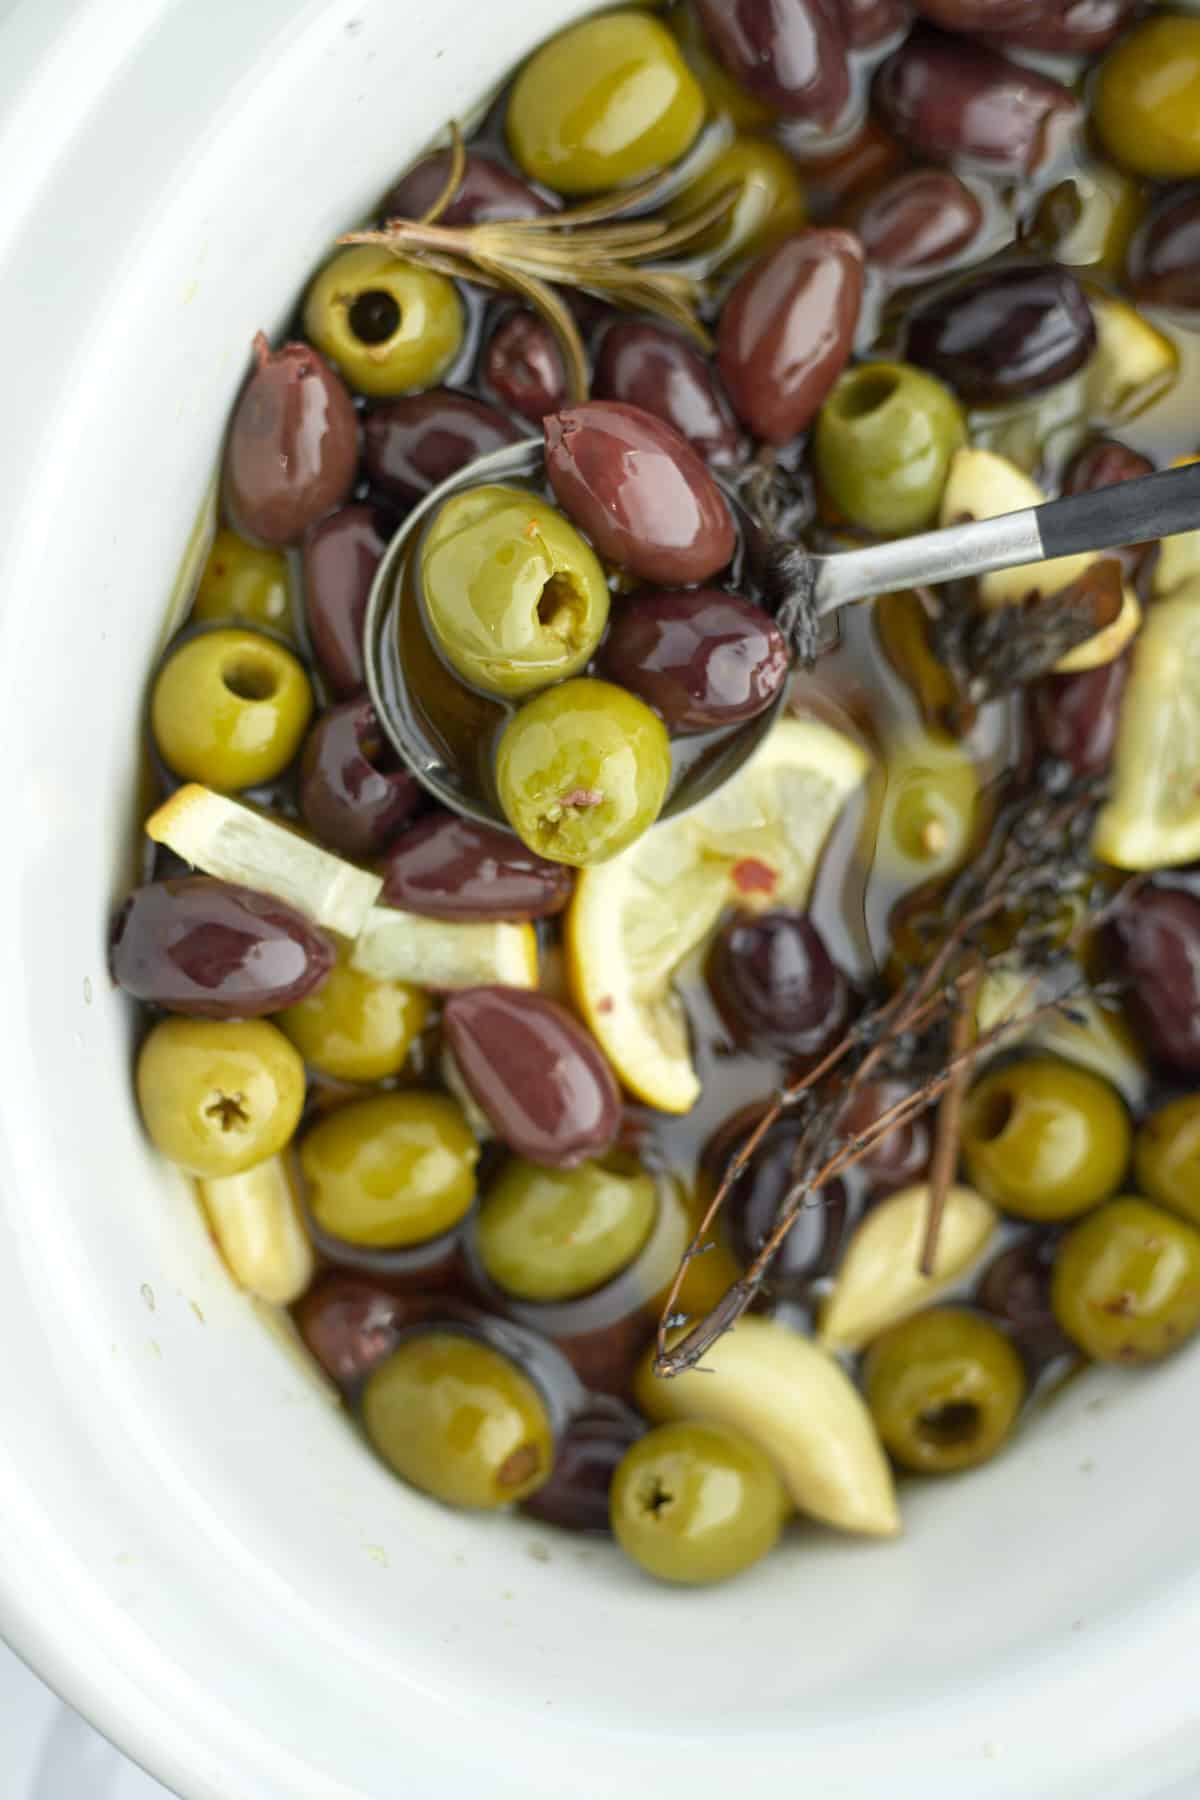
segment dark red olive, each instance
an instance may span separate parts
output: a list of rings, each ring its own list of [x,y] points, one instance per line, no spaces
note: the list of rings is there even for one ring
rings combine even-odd
[[[751,266],[735,285],[722,309],[718,334],[718,368],[736,412],[757,436],[777,445],[788,441],[808,425],[850,356],[863,293],[863,253],[857,237],[842,229],[811,229],[792,236]]]
[[[390,1354],[405,1331],[446,1316],[447,1304],[434,1293],[399,1294],[386,1289],[369,1278],[333,1272],[323,1275],[298,1303],[293,1314],[303,1342],[325,1373],[344,1391],[353,1392],[377,1364]]]
[[[1033,18],[1026,22],[1009,24],[989,34],[995,42],[1049,53],[1073,55],[1092,54],[1104,48],[1121,33],[1135,8],[1136,0],[1050,0],[1045,4],[1039,5]]]
[[[520,440],[522,433],[504,414],[472,397],[442,388],[385,402],[368,413],[364,429],[364,457],[371,484],[388,497],[407,504],[416,501],[472,461]]]
[[[658,711],[673,734],[685,735],[731,725],[754,717],[772,703],[788,676],[789,649],[778,627],[761,608],[740,597],[710,588],[671,592],[651,592],[623,601],[615,612],[599,660],[599,673],[633,692]]]
[[[565,512],[586,532],[601,555],[644,580],[663,585],[688,585],[708,579],[729,563],[737,541],[730,508],[704,462],[684,437],[664,421],[639,408],[614,402],[594,401],[548,416],[543,423],[546,471],[555,496]]]
[[[462,181],[437,223],[452,226],[531,218],[555,210],[557,203],[535,191],[500,162],[472,151],[465,159]],[[431,152],[411,167],[387,195],[380,210],[381,219],[423,217],[442,195],[452,167],[449,150]]]
[[[916,33],[883,63],[875,80],[875,100],[888,124],[920,152],[936,160],[961,158],[994,173],[1017,177],[1033,173],[1060,148],[1083,117],[1079,101],[1063,85],[989,49],[929,30]]]
[[[327,711],[311,731],[302,756],[299,787],[300,808],[306,824],[324,845],[349,857],[366,857],[382,849],[418,809],[424,792],[413,773],[400,766],[386,741],[371,701],[362,696]]]
[[[613,1074],[593,1039],[565,1008],[539,993],[487,985],[450,994],[443,1008],[443,1030],[461,1077],[502,1141],[517,1154],[546,1166],[571,1167],[612,1147],[620,1124],[621,1101]]]
[[[255,1018],[295,1004],[320,987],[334,965],[333,945],[305,916],[283,902],[250,889],[197,875],[152,882],[133,891],[121,907],[113,928],[110,957],[113,978],[135,998],[173,1012],[214,1019]]]
[[[845,977],[832,961],[815,927],[804,913],[784,909],[753,915],[735,915],[719,931],[709,958],[708,983],[728,1029],[740,1044],[788,1056],[809,1056],[830,1047],[843,1032],[849,1011],[849,994]]]
[[[276,548],[299,543],[306,529],[345,500],[355,480],[359,449],[358,417],[347,388],[319,354],[306,344],[289,343],[273,353],[261,333],[255,345],[256,366],[245,383],[233,413],[224,453],[223,498],[228,520],[240,534]]]
[[[1087,443],[1070,462],[1064,478],[1063,491],[1067,494],[1081,493],[1115,485],[1126,480],[1139,479],[1154,472],[1154,463],[1149,459],[1116,439],[1100,438]],[[1153,543],[1138,543],[1108,553],[1119,557],[1126,574],[1134,574],[1153,547]]]
[[[941,378],[969,404],[987,405],[1009,401],[1051,387],[1086,363],[1095,346],[1097,329],[1080,283],[1065,269],[1053,264],[1015,265],[972,273],[953,287],[916,304],[909,318],[908,357]]]
[[[917,11],[948,31],[961,34],[994,31],[1030,24],[1048,11],[1049,0],[914,0]]]
[[[983,207],[977,196],[955,175],[945,170],[919,169],[899,176],[871,198],[857,219],[856,229],[868,261],[893,275],[925,273],[960,254],[978,234],[983,221]]]
[[[1071,1346],[1055,1321],[1051,1300],[1051,1278],[1053,1255],[1053,1238],[1031,1233],[997,1254],[985,1267],[975,1287],[974,1304],[1003,1323],[1013,1340],[1036,1366],[1070,1352]]]
[[[694,347],[661,326],[647,321],[621,320],[606,330],[597,355],[593,386],[594,396],[635,406],[662,419],[681,433],[706,460],[721,463],[737,458],[741,434],[709,361]]]
[[[871,192],[891,175],[902,170],[908,161],[907,153],[897,140],[873,118],[868,118],[849,144],[829,155],[817,156],[805,154],[801,165],[811,214],[815,218],[837,215],[854,196]]]
[[[804,1123],[799,1119],[782,1118],[770,1127],[738,1178],[722,1212],[724,1235],[734,1256],[745,1269],[755,1260],[773,1231],[800,1172]],[[781,1245],[772,1258],[768,1280],[772,1296],[804,1300],[813,1281],[831,1271],[840,1253],[848,1218],[847,1194],[841,1181],[836,1178],[803,1200]],[[756,1120],[748,1111],[727,1122],[704,1153],[704,1166],[712,1181],[719,1184]]]
[[[545,320],[523,309],[510,312],[498,325],[483,351],[480,374],[488,390],[509,410],[538,425],[546,414],[561,408],[567,401],[567,378],[562,353],[552,330]]]
[[[375,508],[361,503],[339,508],[305,537],[303,565],[306,615],[314,652],[336,696],[343,699],[359,692],[364,687],[363,634],[366,607],[373,579],[386,546],[385,523]]]
[[[384,877],[383,902],[416,914],[462,921],[529,920],[555,915],[566,905],[574,886],[570,869],[539,857],[511,835],[446,812],[438,812],[414,824],[392,846],[381,870]]]
[[[1125,902],[1104,931],[1112,975],[1125,985],[1123,998],[1136,1032],[1153,1060],[1185,1075],[1200,1075],[1200,898],[1180,888],[1158,887],[1141,889]]]
[[[851,92],[846,31],[836,0],[696,0],[697,12],[708,39],[727,70],[744,89],[773,110],[830,127],[843,115]]]
[[[1128,653],[1094,669],[1075,673],[1051,674],[1034,683],[1030,691],[1032,721],[1039,746],[1046,753],[1069,763],[1078,775],[1093,775],[1109,767],[1115,742],[1122,698],[1129,671],[1130,658]]]
[[[1137,297],[1148,303],[1200,310],[1200,187],[1193,185],[1170,189],[1140,225],[1131,242],[1128,261],[1130,285]]]
[[[628,1448],[643,1434],[646,1425],[634,1411],[615,1402],[606,1407],[598,1404],[571,1422],[557,1444],[556,1460],[548,1481],[523,1505],[523,1511],[545,1523],[575,1532],[609,1534],[609,1492],[615,1470]]]
[[[929,1125],[930,1114],[924,1114],[890,1129],[856,1165],[856,1171],[868,1184],[872,1197],[878,1197],[914,1183],[926,1173],[932,1153],[932,1137]],[[886,1078],[864,1084],[855,1091],[842,1111],[838,1126],[844,1138],[851,1139],[864,1135],[887,1113],[912,1091],[910,1085],[896,1078]]]
[[[909,22],[911,15],[907,0],[842,0],[842,18],[850,47],[857,49],[870,48],[899,33]]]

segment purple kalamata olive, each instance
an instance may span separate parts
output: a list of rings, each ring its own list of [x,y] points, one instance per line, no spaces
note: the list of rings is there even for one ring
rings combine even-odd
[[[1200,309],[1200,186],[1194,185],[1169,189],[1165,197],[1151,211],[1133,236],[1128,259],[1130,284],[1138,298],[1148,303],[1190,309]]]
[[[1099,773],[1110,765],[1117,732],[1121,701],[1129,672],[1130,658],[1128,653],[1096,668],[1074,673],[1051,674],[1036,682],[1029,691],[1032,721],[1039,747],[1046,753],[1067,762],[1081,776]]]
[[[732,725],[754,717],[772,703],[787,678],[790,657],[784,637],[769,616],[751,602],[717,589],[649,592],[623,602],[613,616],[599,659],[599,674],[633,692],[659,712],[672,735],[684,735]]]
[[[782,1117],[769,1127],[736,1181],[721,1213],[724,1235],[735,1258],[746,1269],[758,1256],[779,1220],[781,1209],[799,1177],[805,1124],[801,1119]],[[848,1201],[844,1184],[837,1177],[806,1198],[769,1266],[768,1289],[774,1297],[805,1300],[813,1281],[831,1271],[840,1253],[848,1220]],[[744,1108],[725,1123],[705,1147],[702,1167],[714,1188],[725,1178],[730,1164],[761,1117],[761,1107]]]
[[[422,1325],[456,1317],[462,1302],[434,1293],[397,1293],[366,1276],[334,1272],[324,1274],[296,1305],[294,1317],[303,1342],[321,1368],[340,1389],[352,1394],[374,1367],[388,1356],[404,1333]]]
[[[1067,270],[1054,264],[1016,265],[974,272],[953,286],[917,304],[909,318],[908,359],[943,379],[967,404],[986,405],[1010,401],[1048,388],[1078,370],[1090,357],[1097,341],[1094,320],[1082,287]]]
[[[555,210],[557,203],[535,191],[500,162],[473,151],[466,156],[460,186],[437,220],[444,227],[533,218]],[[423,217],[443,194],[451,171],[451,152],[442,150],[429,154],[413,165],[388,193],[379,212],[383,221],[394,218],[417,219]]]
[[[914,0],[918,12],[947,31],[964,35],[1013,28],[1030,24],[1048,11],[1049,0]]]
[[[906,0],[842,0],[842,16],[849,46],[855,49],[869,49],[898,34],[909,23],[911,12]]]
[[[370,699],[360,697],[327,711],[309,734],[302,756],[299,787],[300,808],[306,824],[324,845],[349,857],[366,857],[382,849],[420,807],[424,791],[411,771],[398,765],[387,743]]]
[[[902,145],[873,118],[868,118],[849,143],[832,154],[820,156],[804,154],[801,165],[810,210],[814,217],[827,217],[839,213],[854,197],[871,193],[891,176],[902,171],[908,162],[907,152]]]
[[[545,415],[561,408],[567,401],[567,379],[563,356],[553,332],[545,320],[526,310],[515,310],[502,319],[484,349],[481,361],[481,375],[486,388],[509,410],[537,425]]]
[[[574,884],[569,868],[541,858],[508,833],[440,811],[414,824],[392,845],[381,871],[384,877],[382,900],[387,904],[421,915],[465,921],[509,920],[524,921],[555,915],[567,904]]]
[[[1200,898],[1181,888],[1157,887],[1140,890],[1124,903],[1104,931],[1112,975],[1125,984],[1124,1003],[1141,1042],[1155,1061],[1183,1075],[1200,1075]]]
[[[784,909],[753,915],[736,915],[721,928],[711,951],[708,968],[709,985],[727,1028],[743,1046],[793,1057],[816,1055],[829,1048],[843,1033],[849,1012],[849,992],[845,977],[831,959],[815,927],[804,913]]]
[[[333,944],[302,914],[282,901],[247,888],[202,876],[188,876],[147,883],[130,894],[115,918],[110,956],[113,978],[135,998],[177,1013],[212,1019],[253,1018],[273,1013],[297,1003],[320,988],[334,964]]]
[[[580,1533],[609,1534],[609,1492],[615,1470],[628,1448],[643,1434],[646,1425],[632,1410],[614,1403],[602,1409],[600,1405],[572,1420],[558,1442],[555,1463],[548,1481],[523,1504],[523,1511],[545,1523]]]
[[[929,1113],[892,1127],[856,1164],[857,1173],[868,1183],[872,1196],[876,1197],[912,1184],[927,1171],[932,1152],[932,1135],[929,1128]],[[838,1128],[845,1138],[852,1139],[867,1134],[886,1113],[912,1093],[910,1085],[896,1078],[885,1078],[859,1086],[844,1107]]]
[[[1040,1366],[1070,1351],[1071,1346],[1055,1320],[1050,1297],[1054,1240],[1043,1234],[1029,1234],[997,1254],[985,1267],[976,1286],[973,1303],[1002,1322],[1010,1336],[1034,1366]]]
[[[869,263],[893,276],[924,275],[959,255],[976,237],[984,220],[982,202],[957,176],[946,170],[918,169],[899,176],[870,198],[857,219],[856,230]]]
[[[372,583],[386,545],[385,522],[375,508],[365,504],[353,504],[341,508],[317,525],[305,538],[303,563],[306,616],[315,655],[335,694],[341,699],[357,693],[364,687],[363,634],[366,607]]]
[[[837,0],[696,0],[698,15],[714,51],[738,84],[772,110],[830,127],[844,114],[850,93],[847,35]]]
[[[729,563],[737,541],[730,508],[705,464],[685,438],[664,421],[639,408],[614,402],[595,401],[551,415],[543,421],[547,475],[559,505],[588,535],[601,555],[644,580],[664,585],[697,583],[710,578]]]
[[[386,497],[406,504],[415,502],[467,464],[520,440],[522,432],[499,411],[472,397],[445,389],[439,389],[395,399],[373,408],[367,415],[364,431],[364,458],[370,482]]]
[[[450,994],[443,1008],[443,1030],[460,1076],[501,1140],[518,1155],[547,1166],[572,1167],[611,1148],[622,1117],[620,1096],[611,1070],[591,1036],[564,1007],[538,993],[487,985]]]
[[[678,430],[706,460],[722,464],[737,458],[741,434],[711,365],[695,348],[662,326],[646,321],[622,319],[604,333],[597,355],[593,389],[596,398],[618,401],[654,414]]]
[[[1009,24],[988,34],[992,41],[1049,53],[1073,55],[1093,54],[1109,45],[1123,30],[1135,8],[1136,0],[1049,0],[1038,7],[1033,17],[1026,22]]]
[[[256,366],[245,383],[233,413],[224,454],[223,499],[229,521],[240,534],[275,548],[299,543],[307,528],[343,502],[355,481],[359,449],[358,418],[347,388],[320,355],[307,344],[289,343],[273,353],[261,333],[255,343]]]
[[[750,267],[735,285],[722,309],[718,335],[718,368],[736,413],[757,436],[777,445],[788,441],[808,425],[849,359],[863,293],[863,251],[856,236],[839,229],[811,229],[792,236]]]

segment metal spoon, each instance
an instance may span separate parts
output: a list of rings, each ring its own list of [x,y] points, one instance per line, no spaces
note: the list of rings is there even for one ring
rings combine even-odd
[[[1200,462],[989,519],[969,522],[857,549],[808,559],[816,614],[824,618],[850,603],[913,586],[930,585],[1070,555],[1152,540],[1200,527]],[[543,469],[542,438],[531,438],[472,462],[425,497],[407,517],[382,558],[369,598],[365,621],[364,661],[368,688],[382,726],[398,754],[440,803],[478,822],[508,828],[495,800],[481,789],[421,731],[393,630],[399,576],[426,517],[454,493],[487,482],[539,480]],[[771,707],[733,732],[683,773],[663,810],[664,819],[682,813],[722,785],[752,754],[786,701],[786,682]],[[794,633],[795,620],[779,616],[786,636]]]

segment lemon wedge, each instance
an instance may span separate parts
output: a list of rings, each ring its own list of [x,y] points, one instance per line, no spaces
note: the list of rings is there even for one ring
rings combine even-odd
[[[1087,383],[1090,412],[1110,424],[1122,422],[1141,412],[1163,393],[1178,371],[1179,353],[1172,341],[1130,305],[1098,290],[1088,289],[1088,298],[1097,330],[1096,350],[1088,366]]]
[[[531,989],[538,987],[538,939],[533,924],[500,921],[462,922],[426,917],[387,906],[371,907],[349,955],[351,967],[373,978],[402,981],[433,989],[448,990],[492,984]]]
[[[805,903],[824,841],[847,798],[864,781],[871,758],[846,736],[815,719],[782,718],[742,769],[716,793],[679,818],[658,825],[610,862],[581,871],[566,921],[567,970],[575,1004],[626,1088],[645,1103],[670,1114],[689,1111],[701,1087],[691,1057],[686,1014],[671,981],[680,964],[705,940],[728,905],[752,909]]]
[[[1200,857],[1200,579],[1195,579],[1149,610],[1135,649],[1133,663],[1121,706],[1110,798],[1097,823],[1093,849],[1100,858],[1121,868],[1135,870],[1188,863]]]

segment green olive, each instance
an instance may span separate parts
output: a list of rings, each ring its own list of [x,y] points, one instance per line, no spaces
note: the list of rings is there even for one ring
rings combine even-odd
[[[234,621],[291,637],[295,636],[286,557],[282,552],[249,543],[229,528],[218,530],[203,569],[193,602],[192,617],[207,624]]]
[[[338,1081],[373,1082],[397,1075],[405,1065],[413,1043],[426,1024],[430,1001],[421,989],[405,982],[373,978],[350,966],[348,945],[339,945],[336,963],[325,982],[312,994],[278,1015],[278,1023],[311,1068]]]
[[[151,1140],[166,1157],[197,1176],[211,1178],[238,1175],[281,1151],[291,1138],[303,1109],[305,1086],[303,1063],[293,1046],[275,1026],[263,1020],[233,1021],[170,1017],[157,1023],[144,1041],[137,1061],[136,1088],[143,1120]]]
[[[1088,1355],[1096,1360],[1135,1363],[1158,1359],[1177,1347],[1200,1326],[1200,1232],[1187,1222],[1137,1197],[1124,1197],[1112,1201],[1072,1228],[1059,1245],[1052,1277],[1052,1306],[1060,1327]]]
[[[358,245],[339,252],[314,279],[304,300],[304,331],[315,346],[334,362],[351,386],[372,397],[398,396],[436,386],[461,350],[465,327],[465,312],[455,283],[443,275],[396,258],[385,248]]]
[[[872,1344],[865,1359],[863,1377],[867,1402],[884,1445],[899,1464],[929,1475],[951,1473],[980,1464],[995,1454],[1009,1436],[1025,1396],[1026,1380],[1021,1358],[1002,1331],[966,1309],[946,1307],[917,1314],[892,1327]]]
[[[473,1205],[479,1148],[458,1104],[445,1095],[417,1089],[356,1100],[323,1117],[306,1132],[299,1151],[313,1218],[324,1231],[341,1240],[363,1246],[397,1248],[424,1242],[453,1228]]]
[[[660,718],[627,690],[593,679],[576,679],[545,692],[521,708],[504,728],[497,753],[496,776],[500,802],[511,825],[527,846],[548,859],[580,867],[607,861],[639,836],[658,818],[672,772],[669,739]]]
[[[522,1500],[542,1486],[552,1470],[554,1454],[552,1430],[545,1402],[534,1384],[503,1354],[482,1342],[454,1331],[427,1331],[405,1340],[369,1377],[362,1398],[363,1423],[372,1446],[397,1474],[416,1488],[449,1505],[491,1509]]]
[[[421,576],[426,618],[437,646],[455,671],[478,689],[511,698],[522,696],[578,673],[589,661],[606,629],[610,596],[602,565],[591,547],[559,511],[526,490],[486,484],[445,501],[425,536],[421,552]]]
[[[684,4],[673,7],[670,21],[687,61],[703,92],[710,112],[716,117],[727,117],[738,131],[753,131],[769,127],[774,116],[769,108],[740,86],[726,70],[712,51],[692,4]]]
[[[507,136],[512,155],[525,174],[565,194],[598,193],[642,180],[677,161],[697,138],[706,113],[703,93],[670,32],[657,20],[639,12],[622,11],[597,16],[570,27],[541,46],[520,71],[512,91],[507,114]]]
[[[734,1576],[762,1559],[776,1544],[789,1509],[783,1483],[765,1454],[753,1443],[725,1425],[688,1421],[660,1425],[633,1444],[617,1467],[610,1494],[610,1522],[620,1546],[642,1568],[661,1579],[689,1585],[712,1584]]]
[[[886,759],[886,789],[874,847],[875,862],[891,877],[904,879],[909,886],[947,873],[964,863],[971,845],[980,788],[974,764],[957,744],[930,734],[895,748]]]
[[[670,218],[681,219],[701,209],[730,186],[740,190],[730,212],[696,239],[689,250],[714,253],[714,268],[762,252],[803,226],[806,216],[805,194],[795,162],[783,149],[768,139],[738,137],[677,194],[666,209]]]
[[[1132,1138],[1128,1110],[1116,1091],[1098,1075],[1052,1057],[1030,1057],[985,1075],[968,1096],[963,1111],[962,1146],[968,1178],[982,1193],[1016,1216],[1039,1221],[1067,1220],[1113,1195],[1128,1168]]]
[[[816,467],[820,480],[833,502],[850,521],[878,534],[903,534],[931,525],[937,514],[952,455],[967,442],[964,412],[948,389],[933,377],[905,363],[870,362],[847,370],[839,379],[818,413],[814,444]]]
[[[162,759],[176,775],[227,792],[254,786],[279,776],[298,752],[313,710],[313,694],[303,666],[288,649],[257,633],[233,628],[207,631],[188,640],[168,657],[155,683],[151,700],[151,728]]]
[[[655,1181],[647,1173],[628,1174],[600,1162],[588,1162],[572,1169],[547,1168],[514,1158],[488,1190],[478,1217],[477,1246],[486,1272],[496,1284],[514,1297],[538,1303],[573,1299],[608,1282],[636,1258],[650,1235],[658,1211]]]
[[[1093,120],[1105,148],[1119,162],[1139,175],[1169,179],[1186,179],[1200,174],[1200,18],[1161,14],[1142,21],[1116,43],[1101,63],[1094,90]]]
[[[1182,1097],[1160,1108],[1143,1121],[1136,1134],[1134,1145],[1134,1167],[1138,1187],[1151,1199],[1180,1213],[1200,1226],[1200,1097],[1199,1093]]]

